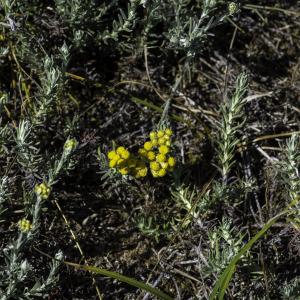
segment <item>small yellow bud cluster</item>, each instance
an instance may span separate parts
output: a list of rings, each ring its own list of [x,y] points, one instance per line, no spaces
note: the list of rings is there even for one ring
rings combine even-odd
[[[37,195],[41,197],[41,198],[45,200],[46,199],[49,197],[51,190],[51,189],[46,183],[42,183],[35,186],[35,191]]]
[[[120,174],[125,175],[126,175],[130,174],[137,178],[144,177],[147,175],[147,168],[144,162],[140,161],[136,158],[132,156],[128,150],[121,146],[116,149],[116,151],[110,151],[108,154],[109,163],[109,167],[117,169]]]
[[[68,152],[72,152],[77,146],[78,142],[74,139],[69,139],[65,142],[64,146],[64,150]]]
[[[128,166],[127,166],[130,156],[130,152],[126,149],[123,147],[119,147],[115,150],[117,151],[111,151],[108,153],[109,163],[109,167],[111,168],[115,168],[123,175],[127,175],[129,171]]]
[[[155,177],[162,177],[166,175],[168,171],[172,171],[175,165],[175,161],[174,157],[168,155],[170,151],[171,141],[171,137],[173,133],[171,129],[167,128],[167,129],[154,132],[154,131],[150,133],[150,141],[146,141],[143,148],[139,149],[139,155],[145,159],[149,160],[151,173]]]
[[[139,178],[144,177],[147,175],[148,170],[146,165],[145,162],[141,161],[142,160],[135,159],[134,162],[135,165],[134,166],[132,169],[132,173],[135,178]]]
[[[237,3],[233,2],[230,2],[228,5],[228,10],[230,15],[231,15],[235,14],[238,10],[238,6]]]
[[[24,219],[19,220],[18,224],[20,231],[24,232],[28,232],[32,229],[32,225],[30,221],[24,218]]]

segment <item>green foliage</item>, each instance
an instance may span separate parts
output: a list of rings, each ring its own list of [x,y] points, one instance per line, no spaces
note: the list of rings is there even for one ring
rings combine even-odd
[[[293,134],[292,136],[287,142],[285,147],[281,147],[283,148],[284,155],[282,159],[278,165],[283,182],[284,182],[286,191],[288,195],[288,203],[291,203],[300,209],[299,203],[300,189],[300,179],[299,175],[300,161],[300,157],[299,150],[300,146],[299,137]]]
[[[0,294],[2,300],[15,298],[24,299],[30,299],[34,296],[43,296],[47,295],[48,290],[52,288],[56,283],[58,279],[57,275],[59,264],[56,260],[50,267],[50,271],[46,279],[39,278],[32,288],[28,288],[28,282],[32,269],[28,259],[24,258],[24,253],[37,236],[39,232],[42,206],[44,205],[44,200],[49,197],[44,198],[42,194],[38,193],[34,193],[31,191],[27,191],[28,197],[32,197],[27,210],[29,215],[32,220],[32,226],[24,232],[22,230],[18,235],[18,237],[5,246],[3,250],[5,258],[5,266],[0,274],[1,289]],[[64,149],[61,158],[55,161],[53,169],[49,170],[48,184],[51,186],[57,181],[57,178],[62,171],[71,168],[68,159],[72,152],[68,149]],[[30,157],[24,149],[25,142],[29,133],[25,131],[28,129],[26,122],[22,122],[17,135],[17,140],[21,146],[19,150],[22,155],[22,160],[20,164],[27,167],[31,165]],[[2,192],[2,206],[6,197],[11,196],[7,189],[6,183],[8,179],[4,177],[1,184]],[[61,252],[56,253],[56,259],[61,260],[63,256]],[[25,149],[32,150],[30,146]],[[38,169],[38,164],[34,166]]]
[[[299,146],[298,137],[292,134],[292,137],[287,141],[286,146],[282,148],[283,152],[283,158],[277,163],[276,168],[279,168],[279,172],[282,178],[288,197],[287,207],[274,217],[270,219],[256,235],[245,245],[239,250],[237,252],[225,265],[227,267],[219,278],[209,299],[215,299],[216,296],[219,299],[223,299],[227,288],[235,270],[236,265],[258,240],[262,238],[265,234],[275,223],[279,219],[286,215],[290,218],[286,219],[298,222],[299,212],[298,207],[297,207],[299,199],[299,178],[298,174],[299,166],[299,157],[298,152]],[[283,297],[289,296],[293,297],[295,291],[297,291],[298,285],[297,277],[290,285],[286,284],[281,293]],[[227,254],[223,257],[222,261],[225,261],[227,257],[231,257]],[[294,207],[296,204],[296,211],[290,209]],[[215,240],[216,236],[212,239]]]
[[[16,145],[15,150],[16,148],[17,161],[22,168],[24,168],[24,172],[29,172],[33,174],[37,172],[40,164],[41,164],[42,158],[39,153],[39,149],[36,147],[37,143],[32,135],[32,127],[28,120],[22,120],[19,125],[16,129],[16,133],[14,138]]]
[[[50,266],[50,270],[48,275],[46,279],[41,282],[38,280],[35,284],[31,289],[25,288],[23,297],[26,299],[32,299],[32,297],[44,297],[47,295],[47,291],[51,290],[58,282],[59,278],[58,273],[61,262],[63,258],[63,255],[61,251],[60,251],[55,254],[55,257],[52,262]]]
[[[218,150],[219,165],[218,166],[222,175],[223,182],[226,182],[229,174],[235,162],[234,157],[237,145],[239,141],[237,134],[239,129],[241,129],[245,122],[245,118],[242,110],[245,103],[245,99],[244,97],[247,89],[248,81],[247,75],[243,73],[239,75],[236,81],[236,86],[235,91],[233,95],[229,100],[225,99],[226,102],[222,105],[221,109],[221,113],[222,119],[219,125]]]
[[[173,222],[170,221],[159,223],[156,217],[151,217],[138,216],[136,220],[137,226],[141,233],[147,236],[153,237],[158,243],[160,239],[164,237],[169,237],[171,231],[172,225],[174,226]]]
[[[5,207],[5,201],[7,201],[11,195],[9,188],[8,176],[3,176],[0,180],[0,216],[6,210]]]
[[[199,196],[195,188],[191,188],[187,186],[182,185],[174,190],[172,192],[173,199],[180,208],[184,209],[185,213],[188,217],[183,219],[182,224],[183,228],[189,225],[192,221],[197,219],[202,211],[200,206],[199,199],[200,201]]]
[[[190,1],[184,0],[173,1],[174,18],[173,22],[168,31],[167,36],[169,40],[170,46],[185,52],[187,58],[194,57],[198,53],[201,48],[202,41],[207,37],[209,30],[221,23],[226,19],[227,15],[226,12],[224,15],[218,16],[216,12],[218,1],[214,0],[204,0],[201,9],[201,13],[197,15],[197,7],[193,7],[194,14],[189,13],[191,8]]]
[[[244,235],[235,232],[234,228],[231,228],[230,220],[226,219],[223,219],[221,224],[216,228],[208,232],[209,244],[209,254],[207,255],[208,259],[208,263],[205,268],[204,273],[208,274],[219,274],[226,268],[229,263],[237,254],[241,249],[243,245]]]
[[[286,300],[291,299],[299,299],[300,291],[300,278],[298,277],[289,282],[285,282],[281,289],[281,295],[282,299]]]
[[[272,7],[261,1],[256,5],[218,0],[103,0],[84,0],[26,1],[0,0],[0,270],[0,299],[78,298],[93,299],[97,292],[98,298],[148,299],[150,295],[163,299],[190,299],[229,298],[296,299],[299,293],[297,257],[300,222],[299,129],[297,99],[299,72],[294,58],[298,33],[295,5],[290,10],[287,3]],[[64,264],[92,273],[74,272],[70,267],[65,275]],[[96,280],[95,274],[112,278],[117,281]],[[129,289],[118,281],[143,290]],[[73,285],[65,284],[70,277]],[[272,19],[274,11],[280,12]],[[286,144],[278,141],[286,138]],[[54,258],[47,253],[56,253]]]

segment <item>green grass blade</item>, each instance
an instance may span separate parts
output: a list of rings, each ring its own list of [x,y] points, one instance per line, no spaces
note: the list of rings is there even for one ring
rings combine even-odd
[[[212,292],[209,299],[212,300],[216,299],[217,295],[219,300],[222,300],[224,297],[226,289],[227,289],[232,276],[235,269],[235,267],[240,258],[252,247],[255,242],[260,239],[273,224],[281,217],[289,212],[289,210],[285,210],[269,220],[257,234],[245,245],[241,248],[241,249],[231,261],[222,274],[216,283]]]
[[[222,300],[225,294],[227,287],[228,286],[233,273],[234,273],[235,269],[235,266],[232,266],[228,271],[226,274],[226,277],[223,283],[224,283],[221,287],[220,292],[217,299]]]
[[[230,268],[229,269],[230,264],[223,272],[216,283],[213,290],[212,294],[210,296],[209,300],[214,300],[216,297],[222,285],[226,281],[228,275],[228,271]]]
[[[70,262],[65,262],[65,264],[69,265],[78,269],[79,269],[91,272],[102,275],[108,277],[116,279],[120,281],[128,284],[135,287],[146,291],[150,293],[160,299],[165,300],[172,300],[173,298],[156,288],[152,287],[149,285],[130,277],[125,276],[120,274],[119,273],[100,268],[94,266],[82,265]]]

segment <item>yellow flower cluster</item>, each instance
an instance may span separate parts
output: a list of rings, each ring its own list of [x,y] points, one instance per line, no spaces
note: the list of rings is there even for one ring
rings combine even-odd
[[[148,171],[146,164],[142,161],[137,159],[132,160],[134,161],[132,171],[132,173],[135,178],[139,178],[144,177],[147,175]]]
[[[24,232],[28,232],[32,229],[32,225],[30,221],[24,218],[24,219],[19,220],[18,224],[20,231]]]
[[[151,174],[155,177],[162,177],[166,175],[168,171],[172,171],[175,164],[175,158],[169,155],[171,143],[171,137],[173,133],[171,129],[167,128],[167,129],[150,133],[150,140],[145,142],[143,148],[140,148],[138,152],[138,156],[131,155],[129,151],[123,147],[119,147],[115,150],[108,152],[109,166],[111,168],[115,168],[121,175],[131,175],[137,178],[146,177],[148,170],[146,163],[149,163]]]
[[[235,14],[238,10],[238,5],[234,2],[230,2],[228,5],[228,10],[230,15],[231,15]]]
[[[35,191],[37,195],[41,197],[41,198],[45,200],[46,198],[47,200],[50,194],[51,190],[51,189],[46,183],[42,183],[35,186]]]
[[[125,175],[131,174],[132,175],[137,178],[144,177],[147,175],[147,168],[145,163],[132,156],[128,150],[121,146],[116,149],[116,151],[110,151],[108,154],[109,163],[109,167],[117,169],[120,174]]]
[[[78,142],[74,139],[69,139],[65,142],[64,146],[64,150],[68,152],[72,152],[77,146]]]
[[[168,155],[170,152],[171,141],[171,137],[173,133],[171,129],[167,128],[167,129],[154,132],[154,131],[149,134],[150,140],[145,142],[144,147],[139,150],[140,156],[150,161],[150,170],[153,177],[162,177],[166,175],[168,171],[172,171],[175,164],[175,158]]]

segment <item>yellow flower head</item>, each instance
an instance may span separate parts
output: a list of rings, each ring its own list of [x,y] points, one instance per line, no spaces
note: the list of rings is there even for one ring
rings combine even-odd
[[[24,232],[28,232],[32,229],[32,225],[30,221],[24,218],[20,220],[19,220],[18,224],[20,231]]]
[[[151,168],[151,173],[153,176],[155,178],[159,177],[158,172],[152,169]]]
[[[130,170],[126,167],[122,167],[124,168],[119,169],[119,173],[121,173],[123,175],[127,175],[129,171]]]
[[[146,157],[147,155],[147,150],[146,150],[142,148],[141,147],[138,151],[139,155],[143,157]]]
[[[155,153],[153,151],[149,151],[147,154],[147,158],[151,161],[155,159]]]
[[[159,148],[159,153],[163,154],[167,154],[169,152],[169,148],[165,145],[161,145]]]
[[[121,154],[121,157],[124,159],[128,159],[130,156],[130,152],[128,150],[124,150]]]
[[[137,169],[136,175],[135,176],[136,178],[145,177],[147,174],[147,167],[142,167],[144,168]]]
[[[158,144],[158,139],[154,138],[156,139],[152,139],[151,141],[153,146],[157,146]]]
[[[148,141],[146,143],[145,141],[144,148],[145,150],[150,151],[151,150],[153,146],[152,142]]]
[[[171,137],[173,133],[171,129],[170,128],[166,128],[168,129],[165,129],[165,134],[170,137],[170,135]]]
[[[43,199],[47,199],[49,197],[51,190],[49,186],[48,187],[46,183],[43,183],[39,184],[35,186],[35,190],[36,194],[42,198]]]
[[[166,170],[165,169],[161,169],[157,172],[159,177],[164,177],[166,174]]]
[[[150,169],[153,171],[158,171],[160,168],[160,164],[157,162],[151,162],[150,165]]]
[[[163,130],[159,130],[157,133],[158,138],[160,138],[164,136],[164,131]]]
[[[166,141],[167,140],[163,137],[160,137],[158,140],[158,144],[160,145],[164,145]]]
[[[168,163],[170,167],[174,167],[176,163],[175,158],[173,157],[169,157],[168,159]]]
[[[113,158],[113,160],[117,161],[121,159],[121,158],[116,152]]]
[[[158,154],[156,157],[156,161],[160,163],[167,161],[166,160],[166,156],[163,154]]]
[[[167,162],[161,162],[160,164],[161,168],[167,170],[169,166]]]
[[[128,159],[130,155],[130,152],[122,146],[121,146],[119,147],[118,147],[115,153],[117,154],[114,154],[119,156],[117,157],[120,157],[124,159]],[[113,158],[113,153],[112,156]],[[111,152],[113,152],[112,150]]]
[[[234,2],[230,2],[228,6],[228,10],[230,15],[231,15],[235,14],[238,10],[238,5]]]
[[[68,152],[70,152],[74,150],[77,146],[78,143],[77,143],[76,139],[69,139],[65,142],[64,146],[64,150]]]
[[[166,146],[170,147],[171,145],[170,139],[169,141],[168,139],[165,143]]]
[[[115,158],[116,154],[116,152],[114,151],[109,151],[107,155],[110,160],[113,160]]]
[[[156,132],[150,132],[150,134],[149,135],[151,140],[156,139],[157,136]]]
[[[126,151],[125,147],[121,146],[119,147],[118,147],[116,151],[117,153],[117,154],[121,155],[124,151]]]
[[[109,166],[110,168],[114,168],[116,166],[117,162],[118,161],[114,159],[109,161]]]

